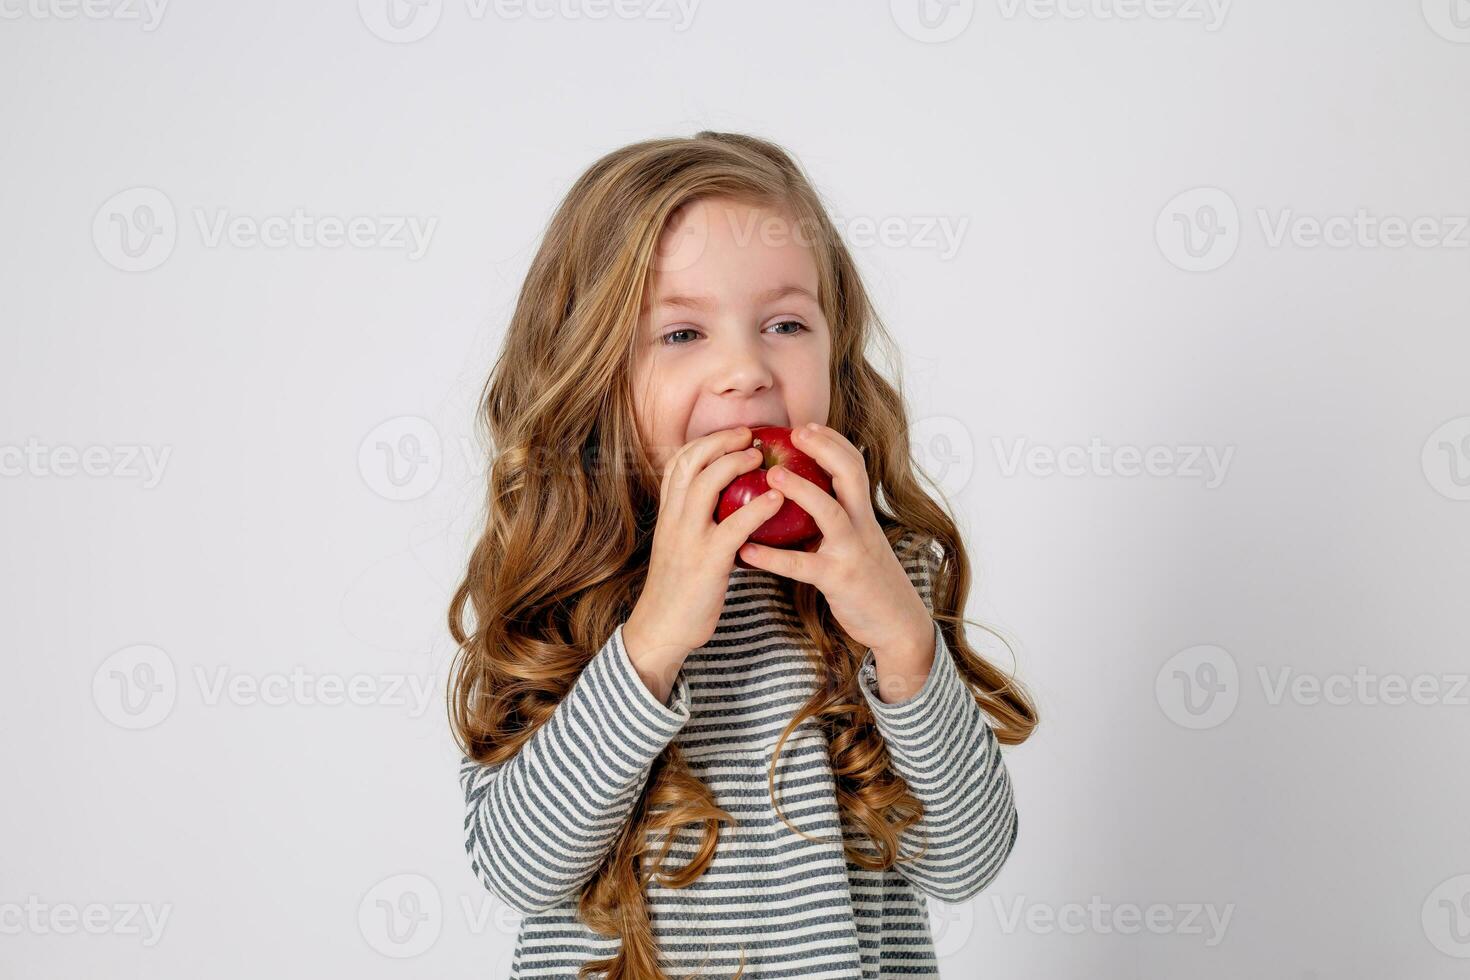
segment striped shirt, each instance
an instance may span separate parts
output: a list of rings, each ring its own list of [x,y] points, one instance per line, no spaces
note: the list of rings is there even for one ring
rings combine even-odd
[[[510,978],[574,978],[581,962],[614,954],[621,940],[592,932],[575,918],[580,890],[604,860],[641,794],[655,759],[671,741],[679,745],[693,772],[739,825],[722,824],[715,856],[703,875],[682,890],[648,883],[649,914],[667,974],[732,977],[744,949],[746,977],[854,978],[939,976],[925,896],[950,904],[968,901],[996,876],[1017,840],[1017,814],[998,740],[959,673],[936,622],[934,663],[921,689],[901,703],[886,704],[878,697],[873,651],[865,655],[859,683],[888,749],[892,767],[924,805],[925,816],[899,838],[903,855],[929,844],[925,856],[883,871],[869,871],[845,859],[842,833],[859,852],[876,853],[864,836],[841,823],[825,736],[809,718],[783,744],[774,787],[782,812],[810,841],[784,824],[769,797],[768,772],[779,733],[817,686],[817,676],[796,641],[800,620],[779,592],[775,573],[733,568],[719,622],[709,642],[689,655],[677,676],[668,703],[660,703],[633,669],[618,626],[551,716],[509,761],[489,767],[462,757],[466,847],[473,873],[490,892],[521,915]],[[932,551],[922,548],[903,566],[931,612]],[[689,862],[704,835],[703,826],[677,830],[665,868],[676,869]],[[908,555],[912,537],[906,534],[896,550]]]

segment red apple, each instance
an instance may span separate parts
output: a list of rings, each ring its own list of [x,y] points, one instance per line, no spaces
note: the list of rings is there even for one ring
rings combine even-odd
[[[725,487],[719,496],[714,518],[718,524],[749,501],[768,491],[766,471],[777,463],[795,475],[807,479],[828,494],[835,496],[830,476],[815,461],[792,443],[790,427],[759,426],[752,429],[752,446],[763,451],[761,467],[742,474]],[[771,547],[811,551],[820,540],[821,532],[812,516],[788,497],[774,515],[749,536],[750,541]],[[737,555],[736,564],[747,569],[752,567]]]

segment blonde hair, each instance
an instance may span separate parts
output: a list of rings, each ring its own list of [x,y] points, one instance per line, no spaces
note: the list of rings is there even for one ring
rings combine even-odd
[[[832,335],[829,424],[865,451],[875,514],[896,550],[907,538],[939,549],[931,581],[933,611],[960,673],[1004,744],[1024,742],[1038,722],[1035,707],[1020,684],[972,650],[963,634],[963,602],[970,588],[969,562],[953,519],[922,488],[911,458],[903,394],[866,360],[870,339],[892,343],[871,306],[852,259],[811,184],[785,150],[749,135],[703,131],[690,138],[658,138],[626,145],[598,159],[577,180],[552,217],[519,294],[499,355],[485,385],[479,418],[494,449],[488,472],[486,523],[448,610],[449,629],[458,645],[449,683],[449,719],[463,753],[481,764],[505,763],[552,714],[590,660],[634,607],[647,569],[659,484],[634,422],[631,362],[641,306],[651,281],[660,234],[680,208],[704,197],[738,200],[792,216],[808,233],[819,273],[819,301]],[[679,889],[699,878],[713,860],[722,822],[735,823],[671,742],[655,762],[630,819],[579,898],[578,919],[597,934],[622,937],[617,955],[583,964],[578,976],[666,980],[648,913],[646,882]],[[778,585],[799,616],[806,651],[825,682],[786,725],[771,765],[771,786],[785,738],[809,717],[825,732],[843,820],[864,831],[877,856],[845,846],[848,858],[863,867],[882,870],[899,861],[898,836],[922,817],[923,809],[894,770],[859,685],[858,668],[866,650],[846,636],[815,587],[785,578]],[[688,825],[704,826],[703,844],[684,868],[666,868],[667,840]]]

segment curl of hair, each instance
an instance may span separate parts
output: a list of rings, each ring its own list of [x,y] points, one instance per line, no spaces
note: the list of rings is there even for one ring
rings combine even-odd
[[[659,484],[636,429],[630,367],[640,311],[651,277],[660,233],[683,206],[713,196],[742,201],[788,216],[807,234],[819,271],[819,301],[832,334],[829,424],[865,452],[875,514],[896,552],[918,541],[930,549],[931,608],[963,678],[1005,745],[1025,741],[1037,723],[1036,709],[1021,684],[977,654],[964,637],[963,602],[970,589],[970,567],[955,523],[923,487],[911,459],[903,386],[892,384],[866,357],[870,341],[882,341],[896,365],[896,351],[818,194],[790,156],[775,144],[749,135],[703,131],[690,138],[657,138],[628,145],[602,156],[578,178],[552,217],[525,279],[481,401],[479,418],[490,444],[485,523],[449,607],[448,625],[457,647],[446,696],[451,727],[464,754],[482,764],[504,763],[549,718],[587,664],[634,607],[647,569]],[[667,980],[648,913],[646,884],[683,888],[701,876],[714,858],[722,823],[734,823],[671,743],[655,762],[630,819],[578,899],[578,919],[597,934],[622,938],[618,954],[582,965],[579,977],[605,974],[608,980]],[[815,587],[783,578],[779,586],[797,613],[805,652],[826,682],[794,715],[779,738],[768,781],[774,805],[781,746],[803,720],[814,717],[826,734],[841,816],[869,846],[843,843],[846,854],[862,867],[882,870],[901,860],[898,836],[922,817],[922,806],[895,772],[859,684],[858,668],[867,651],[845,634]],[[702,827],[702,843],[685,867],[668,867],[669,846],[677,830]]]

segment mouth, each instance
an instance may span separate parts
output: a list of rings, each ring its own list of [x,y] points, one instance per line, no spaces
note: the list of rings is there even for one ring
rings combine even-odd
[[[743,426],[753,429],[764,427],[788,427],[787,423],[776,421],[761,420],[757,421],[734,421],[714,428],[708,431],[713,432],[736,428]]]

